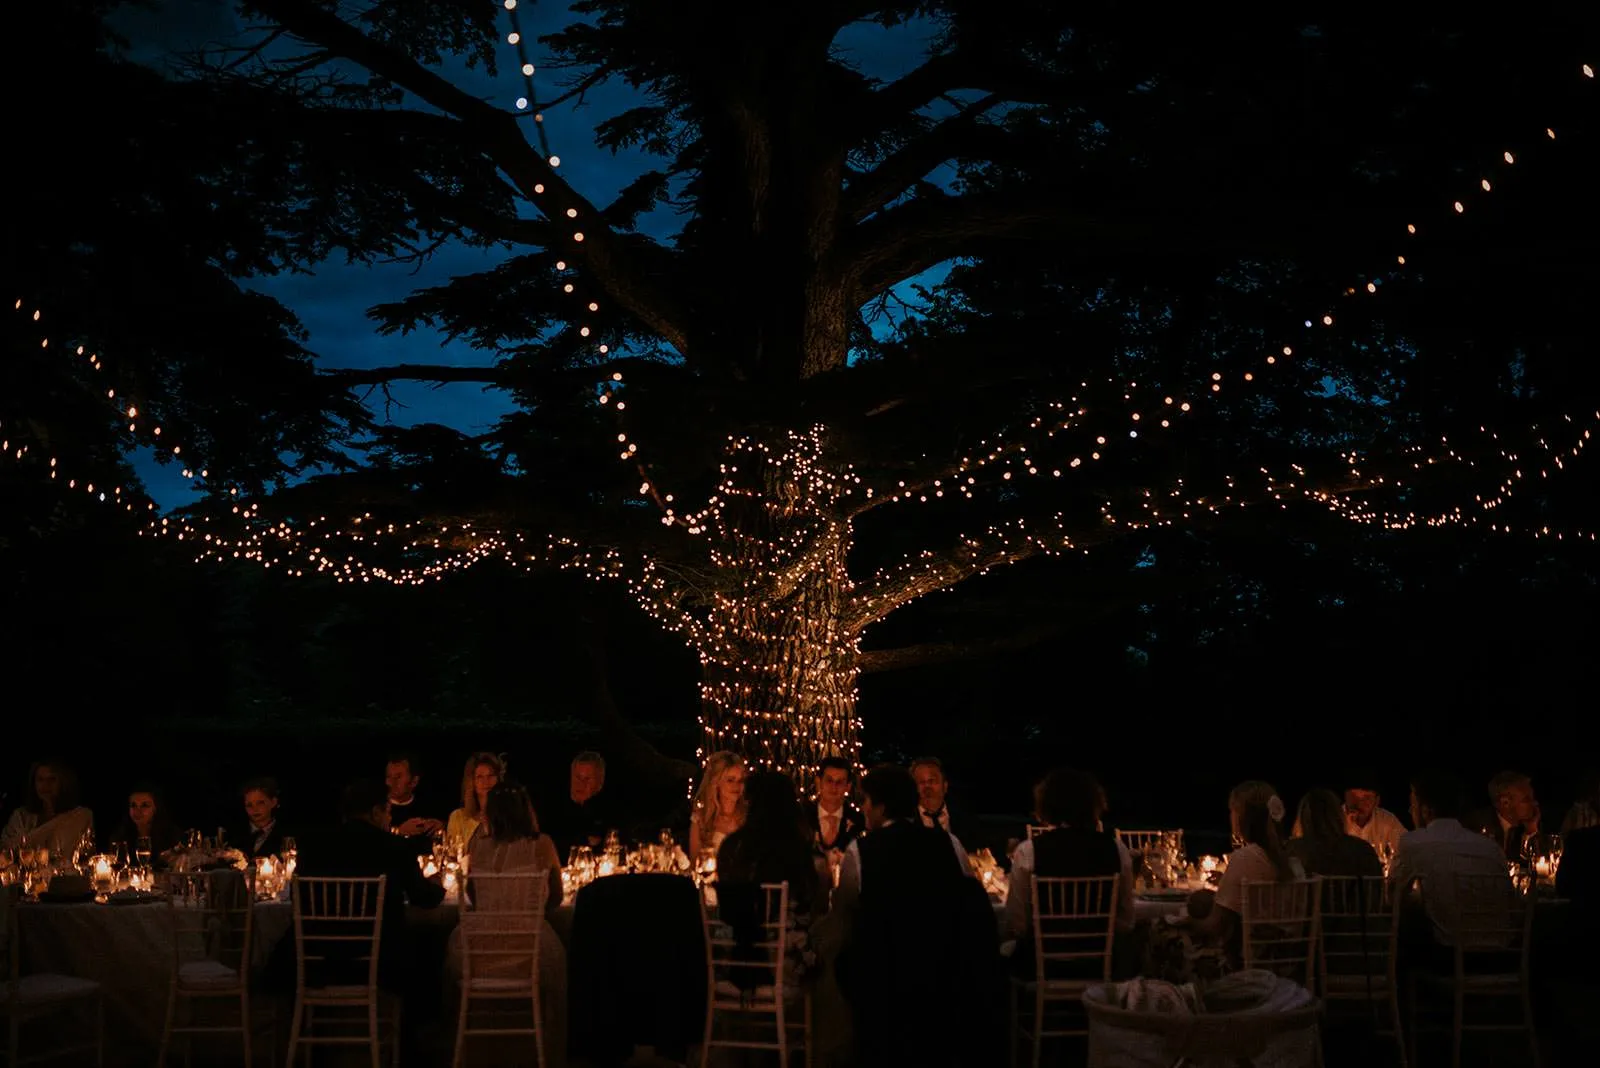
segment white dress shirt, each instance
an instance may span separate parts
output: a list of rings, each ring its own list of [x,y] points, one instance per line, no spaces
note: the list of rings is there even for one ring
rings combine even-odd
[[[1019,844],[1011,856],[1012,865],[1005,909],[1006,938],[1021,938],[1031,927],[1031,886],[1035,862],[1033,840],[1029,839]],[[1115,929],[1125,932],[1133,930],[1136,920],[1131,853],[1120,839],[1115,839],[1120,861],[1120,878],[1117,889]]]
[[[1425,827],[1409,832],[1402,837],[1390,867],[1389,880],[1394,889],[1403,892],[1419,879],[1423,885],[1423,905],[1435,928],[1435,938],[1442,945],[1453,945],[1458,922],[1454,881],[1456,875],[1500,875],[1510,886],[1508,865],[1501,847],[1490,838],[1464,827],[1457,819],[1436,819]]]
[[[840,865],[839,879],[835,892],[835,902],[852,900],[859,896],[861,885],[861,865],[859,853],[860,837],[852,840],[846,849]],[[974,877],[969,857],[960,842],[952,835],[947,832],[953,851],[961,866],[962,872]],[[891,825],[894,821],[885,821],[884,827]]]
[[[831,842],[836,841],[843,825],[844,809],[843,805],[831,813],[818,802],[817,809],[819,836],[820,841]]]
[[[1351,816],[1346,815],[1346,829],[1348,834],[1362,839],[1377,850],[1386,845],[1392,850],[1397,849],[1400,838],[1406,833],[1406,829],[1398,818],[1392,813],[1380,807],[1375,810],[1371,818],[1364,827],[1357,825]]]

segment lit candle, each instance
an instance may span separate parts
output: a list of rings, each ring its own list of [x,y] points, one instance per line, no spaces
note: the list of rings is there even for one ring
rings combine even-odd
[[[1553,867],[1549,856],[1540,856],[1535,861],[1535,871],[1538,878],[1542,880],[1549,880],[1553,875]]]
[[[96,881],[113,878],[114,872],[112,858],[102,855],[94,858],[93,865],[93,872]]]
[[[447,893],[455,893],[457,886],[457,882],[455,872],[447,870],[444,874],[443,879],[443,887]]]
[[[597,874],[602,877],[609,876],[614,874],[616,866],[612,859],[608,857],[600,862]]]
[[[1210,855],[1200,857],[1200,866],[1203,873],[1208,876],[1216,871],[1218,864],[1218,858]]]

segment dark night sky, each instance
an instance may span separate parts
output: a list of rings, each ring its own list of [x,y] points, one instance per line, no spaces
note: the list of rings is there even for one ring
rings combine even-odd
[[[511,255],[504,249],[479,250],[451,241],[423,265],[348,265],[336,260],[319,265],[313,273],[255,279],[246,284],[278,299],[297,315],[310,332],[309,347],[327,367],[366,367],[404,363],[483,365],[493,357],[429,330],[382,338],[364,313],[374,304],[399,299],[412,289],[444,284],[453,277],[485,270]],[[637,151],[610,152],[593,145],[593,125],[637,103],[637,95],[625,85],[611,83],[589,94],[581,107],[569,105],[546,115],[547,136],[569,182],[595,202],[606,203],[650,165],[650,158]],[[127,9],[115,22],[142,61],[160,64],[164,55],[231,38],[240,30],[229,0],[162,0],[154,10]],[[467,432],[483,433],[509,406],[500,394],[469,383],[435,386],[417,381],[393,384],[390,395],[402,404],[386,414],[396,424],[439,423]],[[863,25],[843,34],[839,44],[867,73],[891,79],[920,61],[926,44],[926,29],[913,26],[890,31]],[[498,75],[456,64],[445,72],[461,88],[510,109],[522,93],[514,49],[503,41],[510,19],[502,13]],[[538,71],[536,88],[543,97],[560,93],[560,73],[547,71],[536,38],[575,21],[564,3],[524,1],[519,11]],[[194,497],[176,465],[160,465],[148,453],[137,457],[136,468],[153,497],[165,508],[191,503]],[[661,239],[677,229],[678,219],[669,207],[641,219],[641,229]],[[382,395],[375,395],[375,407],[383,418]]]

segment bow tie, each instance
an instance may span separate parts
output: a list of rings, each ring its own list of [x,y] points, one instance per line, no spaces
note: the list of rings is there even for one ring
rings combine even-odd
[[[941,805],[941,808],[932,812],[924,811],[924,816],[928,819],[937,824],[946,811],[945,807]]]

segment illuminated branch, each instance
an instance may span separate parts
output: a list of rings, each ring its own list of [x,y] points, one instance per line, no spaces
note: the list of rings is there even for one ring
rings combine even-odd
[[[846,632],[856,633],[913,600],[953,585],[1001,565],[1015,563],[1033,556],[1085,549],[1110,537],[1106,527],[1069,531],[1059,517],[1034,526],[1024,519],[1017,519],[992,527],[981,536],[961,538],[956,546],[944,552],[925,551],[881,571],[854,591],[844,621]]]
[[[563,253],[581,260],[586,270],[632,315],[680,351],[687,351],[686,313],[678,296],[662,288],[671,277],[669,252],[656,243],[630,234],[628,241],[605,224],[599,210],[556,173],[554,156],[546,160],[527,142],[515,117],[473,96],[398,51],[372,39],[310,0],[254,0],[254,5],[295,34],[352,61],[460,120],[463,137],[483,150],[502,168],[526,199],[538,205],[550,220],[572,225],[572,238],[561,245]]]
[[[861,498],[848,509],[847,514],[853,518],[885,504],[915,499],[926,500],[928,496],[941,497],[948,491],[970,496],[970,486],[975,480],[971,474],[1008,458],[1025,456],[1030,444],[1020,437],[1008,442],[980,442],[970,454],[953,461],[946,460],[923,465],[894,480],[891,486],[888,478],[862,490],[850,489],[850,494]],[[1022,433],[1031,433],[1047,426],[1046,437],[1071,427],[1085,413],[1081,406],[1066,416],[1053,419],[1035,417]],[[1065,406],[1056,402],[1050,406],[1059,411]]]

